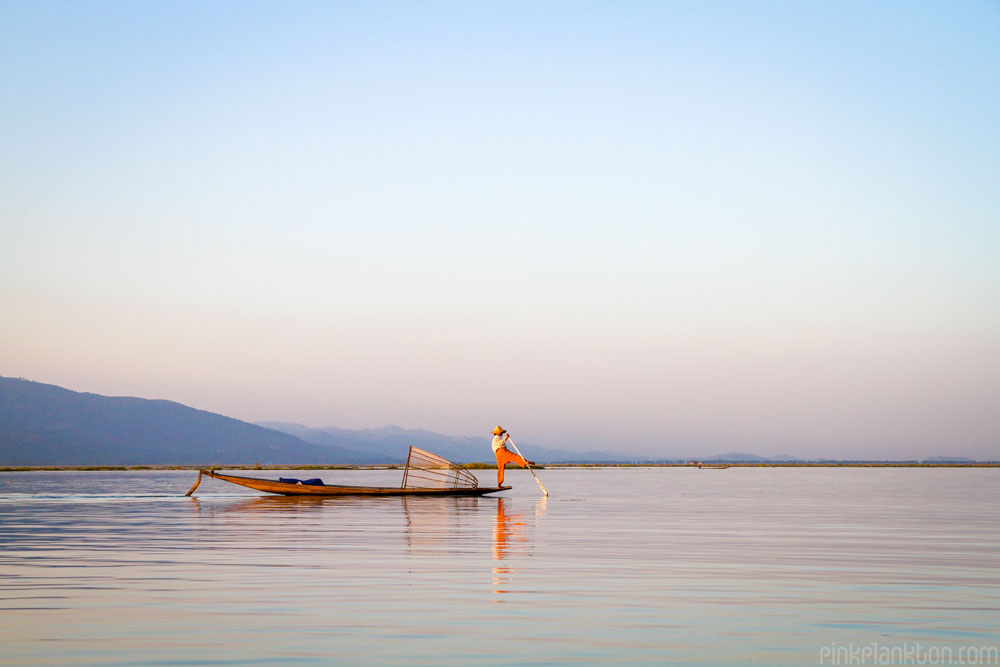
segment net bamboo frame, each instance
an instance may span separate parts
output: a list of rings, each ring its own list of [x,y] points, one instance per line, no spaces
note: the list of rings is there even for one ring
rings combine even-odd
[[[478,488],[478,478],[470,472],[461,468],[456,464],[442,457],[418,448],[411,446],[409,452],[401,488]]]

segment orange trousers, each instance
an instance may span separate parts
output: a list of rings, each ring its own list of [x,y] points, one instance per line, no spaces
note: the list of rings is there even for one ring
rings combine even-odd
[[[527,461],[522,457],[512,452],[505,447],[501,447],[495,451],[497,466],[497,476],[498,486],[502,486],[504,478],[504,470],[507,463],[514,463],[523,468],[527,465]]]

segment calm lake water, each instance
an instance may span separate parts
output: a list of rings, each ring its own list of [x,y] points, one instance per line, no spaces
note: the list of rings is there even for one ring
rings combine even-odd
[[[1000,646],[1000,469],[629,468],[625,469],[547,469],[538,472],[551,494],[546,500],[525,470],[507,473],[514,490],[481,498],[281,498],[205,478],[194,497],[183,496],[198,475],[189,471],[0,473],[0,662],[20,664],[265,664],[324,663],[491,664],[572,662],[830,664],[852,647],[875,646],[958,652]],[[328,483],[398,485],[401,471],[321,471]],[[476,471],[483,486],[492,483],[494,471]],[[297,476],[285,470],[259,476]]]

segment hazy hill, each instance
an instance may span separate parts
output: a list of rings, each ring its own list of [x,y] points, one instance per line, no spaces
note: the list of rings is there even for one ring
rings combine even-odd
[[[332,446],[320,446],[280,432],[168,401],[123,397],[111,397],[71,391],[60,387],[18,379],[0,377],[0,465],[180,464],[325,463],[367,462],[365,454]]]
[[[380,455],[394,462],[404,463],[410,445],[426,449],[457,462],[492,462],[494,459],[490,444],[492,436],[450,436],[419,429],[405,429],[394,425],[372,429],[351,430],[334,427],[313,428],[285,422],[257,422],[262,426],[289,434],[315,444],[334,445]],[[527,443],[517,442],[527,457],[539,462],[611,461],[615,458],[602,452],[591,452],[581,453],[540,447]]]
[[[249,423],[164,400],[106,396],[72,391],[61,387],[26,380],[0,377],[0,465],[157,465],[290,464],[383,464],[404,462],[411,444],[460,462],[493,461],[489,437],[454,437],[421,430],[390,426],[373,429],[351,430],[330,427],[319,429],[279,422]],[[585,461],[612,460],[609,455],[593,452],[582,454],[527,445],[525,454],[537,461]]]
[[[969,463],[975,460],[966,457],[954,456],[933,456],[922,461],[925,463]]]
[[[794,457],[786,455],[782,455],[763,457],[750,453],[744,453],[732,452],[703,458],[702,461],[723,462],[730,462],[734,463],[739,462],[745,463],[766,462],[788,462],[800,460]]]
[[[450,436],[417,429],[406,429],[395,426],[356,430],[333,427],[317,428],[282,422],[252,424],[169,401],[81,393],[50,385],[25,380],[0,377],[0,465],[133,465],[316,464],[383,464],[404,462],[410,444],[426,449],[458,462],[491,462],[490,436]],[[596,452],[575,452],[546,448],[518,440],[518,444],[529,458],[539,462],[605,462],[646,459]],[[790,456],[763,457],[749,453],[731,452],[697,459],[708,462],[784,462],[800,460]],[[965,457],[929,457],[926,462],[970,462]]]

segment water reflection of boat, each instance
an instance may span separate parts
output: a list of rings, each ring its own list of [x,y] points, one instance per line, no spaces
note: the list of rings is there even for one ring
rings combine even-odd
[[[325,504],[336,501],[335,498],[320,496],[248,496],[243,499],[227,502],[212,502],[212,510],[222,512],[242,512],[257,513],[280,512],[304,512],[317,511]],[[197,498],[193,497],[193,501],[198,502]]]
[[[475,530],[475,520],[479,516],[480,498],[464,496],[438,497],[416,496],[403,496],[399,499],[402,504],[408,550],[444,555],[466,551],[468,547],[468,535]]]
[[[365,496],[409,495],[424,496],[478,496],[510,489],[510,486],[488,487],[479,487],[477,478],[470,472],[444,458],[411,446],[401,487],[380,487],[324,484],[320,479],[308,480],[284,479],[274,480],[222,474],[210,469],[199,470],[198,479],[186,495],[190,496],[201,482],[202,477],[206,476],[261,491],[288,496],[342,496],[346,495]]]

